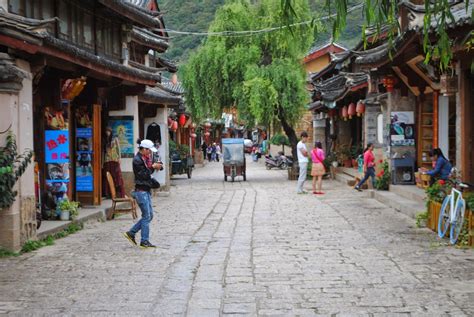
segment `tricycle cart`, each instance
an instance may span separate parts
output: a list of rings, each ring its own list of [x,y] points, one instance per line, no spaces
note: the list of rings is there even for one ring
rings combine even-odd
[[[232,182],[234,182],[236,176],[242,176],[244,181],[246,181],[246,163],[244,149],[244,139],[226,138],[222,139],[223,153],[223,163],[224,179],[226,182],[228,177],[231,177]]]

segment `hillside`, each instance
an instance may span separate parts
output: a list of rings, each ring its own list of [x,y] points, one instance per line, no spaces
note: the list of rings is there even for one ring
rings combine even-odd
[[[189,31],[206,32],[214,17],[215,12],[217,8],[224,4],[226,0],[164,0],[159,2],[160,8],[164,14],[165,24],[168,29],[183,31]],[[199,36],[177,35],[171,35],[171,46],[165,56],[176,61],[180,64],[184,62],[188,59],[190,53],[199,46],[205,37]],[[361,36],[362,12],[359,10],[348,15],[348,26],[346,30],[337,41],[350,49],[359,42]],[[325,0],[310,0],[310,6],[314,12],[324,12],[322,8]],[[319,34],[315,40],[315,44],[327,41],[331,35],[330,31]],[[361,1],[352,0],[349,4],[353,5]],[[330,30],[332,26],[329,25],[325,27]]]

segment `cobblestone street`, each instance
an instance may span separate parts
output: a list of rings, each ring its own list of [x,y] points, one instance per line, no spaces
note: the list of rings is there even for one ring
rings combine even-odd
[[[474,316],[474,255],[472,250],[461,250],[440,244],[435,235],[426,229],[415,229],[415,221],[339,183],[327,180],[323,185],[326,193],[323,197],[296,194],[296,182],[287,181],[286,172],[274,170],[267,171],[262,164],[256,164],[247,157],[248,181],[223,182],[222,163],[211,163],[202,168],[195,169],[191,181],[181,175],[175,178],[169,196],[155,198],[156,213],[151,228],[151,241],[159,247],[155,250],[142,250],[129,244],[121,234],[133,224],[129,215],[104,223],[87,224],[84,230],[60,240],[53,246],[14,258],[0,259],[0,313],[23,315],[167,316],[171,315],[200,316],[240,315],[257,316],[350,316],[354,315],[461,316]],[[310,182],[304,186],[310,191]]]

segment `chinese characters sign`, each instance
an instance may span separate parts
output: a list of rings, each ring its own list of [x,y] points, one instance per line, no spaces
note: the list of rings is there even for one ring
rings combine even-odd
[[[45,130],[45,163],[69,163],[69,138],[67,130]]]

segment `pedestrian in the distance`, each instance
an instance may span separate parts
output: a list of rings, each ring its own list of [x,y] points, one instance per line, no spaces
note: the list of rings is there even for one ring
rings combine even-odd
[[[368,143],[367,147],[364,152],[364,166],[363,164],[364,175],[363,179],[355,186],[355,190],[362,191],[361,187],[368,179],[370,176],[372,179],[372,183],[374,188],[375,186],[375,157],[373,153],[373,151],[374,147],[372,143]]]
[[[212,158],[212,147],[213,146],[209,145],[206,150],[208,161],[211,162]]]
[[[218,142],[216,145],[216,159],[218,163],[220,160],[221,152],[221,148]]]
[[[307,194],[307,193],[303,188],[307,175],[308,155],[307,147],[306,147],[305,143],[307,142],[308,136],[307,132],[303,131],[301,134],[301,140],[298,142],[297,147],[297,153],[299,168],[299,175],[297,189],[297,193],[300,194]]]
[[[312,180],[312,184],[313,194],[321,195],[325,193],[322,192],[322,179],[325,172],[325,168],[324,163],[325,155],[321,142],[317,141],[315,144],[315,148],[311,151],[312,167],[311,172]]]
[[[123,234],[132,244],[137,245],[135,237],[138,231],[141,231],[141,238],[140,247],[145,248],[156,248],[149,240],[149,230],[150,224],[153,218],[153,210],[151,198],[151,190],[154,186],[154,180],[152,180],[152,174],[154,170],[162,170],[162,162],[157,162],[153,163],[152,154],[158,151],[151,140],[144,139],[146,140],[138,140],[139,150],[133,160],[133,169],[135,180],[135,191],[131,193],[139,205],[142,215],[141,219],[127,232]]]

